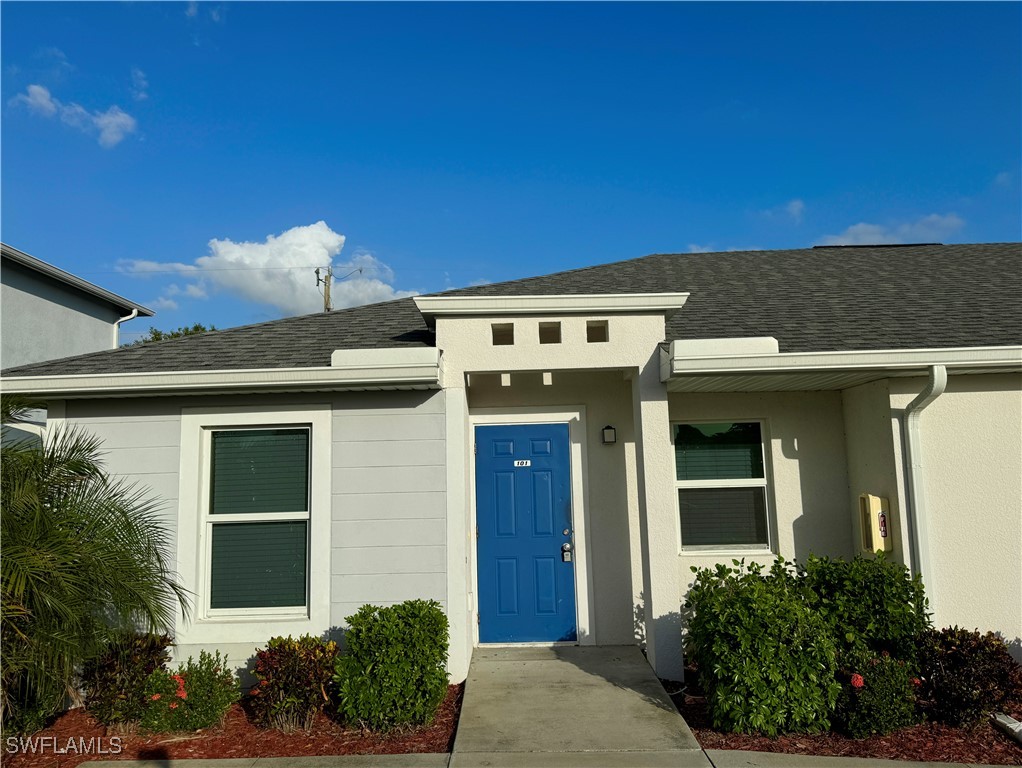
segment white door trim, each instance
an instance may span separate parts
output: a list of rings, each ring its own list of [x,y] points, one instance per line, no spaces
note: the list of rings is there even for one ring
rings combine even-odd
[[[591,608],[594,604],[594,586],[588,563],[588,536],[589,522],[586,415],[585,405],[572,406],[503,407],[471,409],[469,416],[472,449],[469,455],[471,466],[469,473],[470,483],[471,526],[477,526],[476,493],[475,432],[476,426],[485,426],[554,423],[567,423],[569,430],[571,481],[571,509],[575,548],[576,621],[579,645],[596,645],[595,623],[591,618]],[[473,592],[473,612],[478,618],[478,585],[477,540],[475,535],[471,535],[471,581]],[[478,622],[473,624],[473,647],[480,646]]]

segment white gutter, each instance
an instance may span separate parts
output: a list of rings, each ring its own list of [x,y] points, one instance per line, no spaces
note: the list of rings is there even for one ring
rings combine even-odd
[[[922,577],[932,611],[936,602],[936,588],[930,550],[929,523],[923,472],[920,418],[922,412],[944,392],[947,384],[947,371],[945,365],[932,365],[929,370],[929,380],[923,391],[906,406],[903,415],[903,440],[910,541],[912,572]]]
[[[442,370],[440,350],[433,348],[402,349],[335,352],[332,367],[218,370],[212,371],[185,371],[43,376],[7,377],[0,381],[0,392],[29,394],[50,399],[107,396],[140,396],[182,392],[204,392],[334,390],[377,389],[436,389],[442,387]]]
[[[113,326],[113,345],[112,349],[117,349],[119,346],[119,329],[121,324],[130,320],[134,319],[139,315],[139,310],[135,307],[129,314],[116,320]]]
[[[689,293],[647,293],[643,294],[583,294],[500,296],[455,295],[443,296],[418,296],[413,298],[421,314],[431,323],[437,316],[479,316],[545,314],[552,315],[575,314],[642,313],[663,313],[668,319],[685,305]]]
[[[681,376],[700,375],[803,373],[818,371],[896,371],[917,370],[921,373],[934,365],[942,365],[953,368],[986,367],[1022,367],[1022,346],[840,351],[797,353],[758,353],[754,354],[694,355],[685,354],[687,341],[673,341],[668,351],[662,353],[661,366],[661,381]]]

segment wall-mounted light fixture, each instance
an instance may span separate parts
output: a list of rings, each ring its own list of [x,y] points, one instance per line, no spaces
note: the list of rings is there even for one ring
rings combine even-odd
[[[602,428],[602,440],[603,444],[608,445],[615,444],[617,440],[616,429],[615,427],[609,425]]]

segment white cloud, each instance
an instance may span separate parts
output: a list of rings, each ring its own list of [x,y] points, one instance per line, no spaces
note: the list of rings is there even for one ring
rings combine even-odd
[[[703,245],[694,243],[690,243],[688,246],[688,253],[700,253],[713,252],[714,248],[712,244],[707,244]]]
[[[1005,188],[1010,187],[1014,175],[1009,171],[1003,171],[995,175],[993,182],[994,186]]]
[[[194,18],[198,13],[198,2],[195,0],[190,0],[187,4],[185,12],[185,15],[190,18]]]
[[[136,119],[115,105],[104,111],[90,111],[76,103],[65,104],[53,96],[46,87],[36,84],[28,85],[25,94],[19,94],[11,100],[11,104],[24,104],[32,113],[49,118],[59,115],[62,122],[89,134],[96,134],[100,145],[106,148],[112,147],[119,143],[128,135],[135,132],[137,125]]]
[[[767,219],[776,219],[789,220],[796,224],[801,224],[806,209],[806,205],[802,199],[796,198],[781,205],[775,207],[760,211],[760,214]]]
[[[178,303],[172,299],[165,296],[161,296],[148,303],[153,309],[160,310],[174,310],[178,309]]]
[[[25,94],[19,94],[12,99],[13,104],[21,103],[27,106],[33,113],[48,117],[55,116],[60,106],[59,102],[53,99],[48,89],[40,85],[33,84],[28,86]]]
[[[148,89],[149,85],[146,74],[140,69],[135,67],[131,69],[132,90],[132,94],[136,101],[141,101],[148,98]]]
[[[912,221],[882,225],[862,222],[850,226],[839,234],[826,236],[816,242],[820,245],[847,245],[892,244],[920,242],[942,242],[965,226],[965,221],[953,212],[946,214],[931,214]]]
[[[323,298],[316,284],[315,269],[333,265],[332,306],[337,309],[416,295],[414,291],[394,289],[394,271],[370,253],[358,250],[347,262],[333,262],[345,243],[345,237],[331,230],[324,221],[312,225],[295,227],[261,242],[235,242],[229,239],[214,239],[209,242],[210,255],[197,258],[193,264],[139,260],[121,262],[121,268],[140,277],[170,272],[190,281],[182,286],[174,282],[164,290],[164,298],[183,295],[198,299],[217,293],[225,293],[253,302],[274,307],[286,316],[323,311]]]

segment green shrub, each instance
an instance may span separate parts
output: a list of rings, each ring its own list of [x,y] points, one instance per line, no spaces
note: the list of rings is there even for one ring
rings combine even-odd
[[[146,706],[146,682],[150,675],[157,670],[166,670],[170,657],[168,649],[172,642],[170,636],[132,632],[122,634],[111,641],[99,656],[85,664],[82,673],[82,683],[86,696],[85,702],[87,710],[102,723],[107,725],[140,721]]]
[[[839,677],[842,686],[834,717],[840,730],[855,739],[874,734],[888,734],[898,729],[918,722],[916,711],[916,689],[920,682],[905,663],[888,655],[875,656],[869,653],[853,652],[846,655]]]
[[[917,658],[917,638],[930,626],[923,585],[918,575],[912,578],[905,566],[887,561],[881,554],[875,558],[858,556],[850,561],[810,556],[804,567],[804,581],[810,591],[810,607],[828,622],[840,649],[859,652],[871,651],[875,655],[885,651],[913,666]]]
[[[254,674],[258,681],[251,691],[249,707],[257,726],[281,729],[288,734],[299,728],[310,731],[316,716],[330,700],[328,693],[338,652],[337,643],[305,635],[295,639],[289,636],[272,638],[265,649],[257,650]]]
[[[432,721],[447,692],[448,622],[439,604],[434,601],[411,600],[391,607],[363,606],[357,613],[346,619],[350,627],[346,634],[348,652],[337,659],[334,677],[340,699],[339,711],[349,723],[356,723],[375,730],[385,730],[394,726],[424,724]]]
[[[212,655],[203,650],[197,663],[191,657],[173,674],[160,669],[150,675],[145,685],[146,705],[140,724],[148,730],[158,732],[192,731],[221,723],[231,705],[239,699],[240,693],[236,676],[227,667],[227,658],[218,652]]]
[[[696,663],[715,727],[737,732],[758,732],[773,736],[781,732],[825,730],[830,726],[829,715],[835,704],[840,686],[835,682],[836,649],[825,622],[808,607],[801,581],[792,568],[780,558],[765,575],[760,565],[734,561],[735,569],[720,564],[714,569],[692,569],[698,574],[686,600],[688,649]]]
[[[974,726],[983,720],[989,713],[1003,707],[1005,703],[1022,698],[1022,670],[1010,655],[1002,640],[992,633],[983,634],[953,627],[940,630],[931,630],[925,633],[921,645],[921,673],[923,681],[922,695],[927,701],[927,712],[934,719],[956,726]]]

